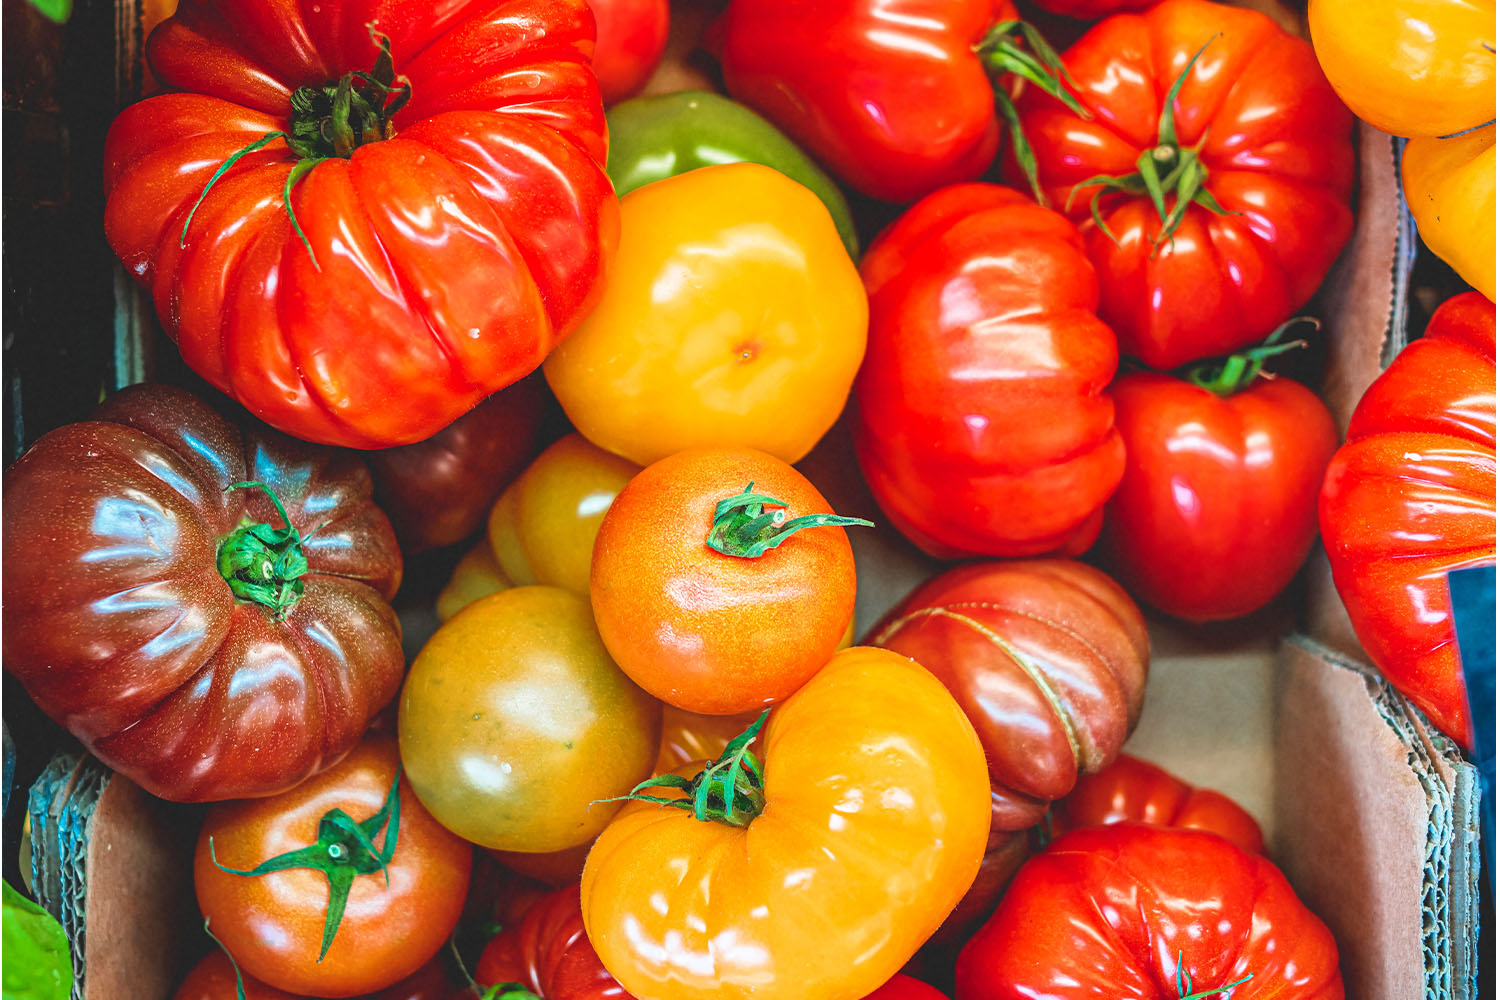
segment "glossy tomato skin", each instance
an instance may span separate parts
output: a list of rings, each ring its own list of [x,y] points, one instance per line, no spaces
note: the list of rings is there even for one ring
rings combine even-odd
[[[898,974],[875,991],[867,995],[866,1000],[948,1000],[939,990],[909,976]]]
[[[1154,5],[1160,0],[1035,0],[1037,6],[1052,12],[1083,20],[1097,20],[1117,13],[1142,11]]]
[[[866,641],[916,659],[940,679],[959,702],[985,748],[991,784],[992,825],[995,832],[1018,831],[1038,823],[1050,802],[1068,794],[1080,775],[1099,770],[1111,763],[1138,720],[1143,703],[1149,659],[1149,642],[1142,614],[1126,592],[1103,572],[1068,559],[975,563],[955,568],[920,586],[874,627]]]
[[[1264,857],[1250,855],[1219,836],[1200,831],[1122,824],[1068,833],[1022,867],[994,915],[961,952],[957,966],[957,1000],[1005,1000],[1044,996],[1067,1000],[1176,1000],[1177,957],[1199,993],[1252,976],[1234,995],[1292,1000],[1342,1000],[1344,994],[1335,942],[1324,924],[1299,901],[1281,873]]]
[[[707,544],[718,504],[753,487],[755,492],[786,502],[787,517],[833,513],[822,495],[797,471],[777,458],[751,449],[699,448],[682,452],[648,466],[626,486],[606,513],[595,544],[590,581],[591,602],[603,642],[622,669],[657,699],[689,712],[724,715],[759,709],[787,697],[829,661],[841,640],[854,609],[856,569],[844,527],[823,526],[804,529],[756,558],[741,558],[713,550]]]
[[[667,44],[670,20],[669,0],[587,0],[598,28],[592,64],[605,104],[613,104],[639,92],[660,62]]]
[[[1116,370],[1115,336],[1094,314],[1099,291],[1079,234],[1067,220],[1006,187],[974,184],[943,189],[914,206],[874,242],[860,267],[870,300],[870,344],[856,386],[855,440],[862,469],[881,508],[903,534],[929,552],[947,559],[975,555],[1017,556],[1083,552],[1100,530],[1101,508],[1122,476],[1125,459],[1107,387]]]
[[[888,202],[910,202],[943,186],[977,179],[995,158],[1000,136],[991,81],[974,48],[994,24],[1019,16],[1010,0],[908,0],[893,5],[885,0],[839,0],[810,4],[795,0],[734,0],[715,28],[728,93],[775,122],[847,184],[872,197]]]
[[[358,457],[298,442],[256,425],[242,431],[191,393],[166,386],[138,385],[111,396],[90,419],[45,434],[5,475],[4,662],[44,712],[71,730],[97,758],[162,798],[203,801],[276,794],[335,762],[358,741],[373,717],[397,692],[404,666],[398,621],[387,603],[401,580],[402,561],[388,519],[372,504],[370,476]],[[219,543],[245,523],[284,524],[262,490],[227,488],[248,480],[264,482],[278,495],[301,536],[310,571],[300,578],[306,590],[280,621],[262,604],[236,598],[216,566]]]
[[[1249,387],[1226,397],[1172,376],[1138,372],[1118,379],[1111,390],[1129,462],[1120,486],[1106,508],[1102,546],[1112,570],[1131,593],[1168,614],[1193,622],[1237,618],[1263,607],[1291,582],[1317,538],[1317,497],[1328,463],[1339,443],[1332,415],[1314,393],[1289,378],[1258,379]]]
[[[105,149],[106,237],[129,271],[153,293],[160,317],[191,368],[268,423],[307,440],[367,449],[424,441],[493,392],[526,375],[593,306],[618,237],[618,209],[603,168],[607,141],[599,89],[590,67],[594,27],[585,0],[546,0],[517,9],[495,4],[391,6],[378,0],[330,0],[304,5],[186,0],[147,42],[152,70],[173,91],[128,107],[111,126]],[[293,229],[281,194],[297,155],[280,139],[235,162],[191,212],[213,173],[235,152],[289,125],[290,96],[297,86],[323,87],[352,71],[370,71],[377,53],[370,24],[389,36],[396,72],[411,80],[411,100],[393,117],[394,136],[318,162],[292,189],[290,203],[308,246]]]
[[[1071,793],[1055,805],[1050,818],[1053,830],[1059,834],[1073,829],[1125,822],[1203,830],[1223,836],[1250,854],[1265,854],[1263,834],[1255,819],[1230,798],[1211,789],[1193,787],[1160,767],[1127,754],[1120,754],[1110,766],[1095,774],[1081,777]]]
[[[398,727],[403,762],[414,789],[441,823],[480,846],[512,851],[553,852],[585,843],[601,830],[619,806],[599,801],[622,795],[650,775],[660,737],[660,706],[610,660],[584,598],[559,588],[528,585],[485,596],[444,623],[416,656],[401,694]]]
[[[1495,305],[1475,291],[1449,299],[1434,314],[1423,337],[1410,344],[1362,396],[1350,423],[1345,441],[1329,465],[1319,501],[1321,529],[1337,587],[1362,647],[1382,673],[1444,732],[1465,745],[1472,745],[1473,732],[1452,618],[1446,575],[1454,569],[1495,563],[1496,482]]]
[[[173,1000],[237,1000],[237,981],[229,958],[220,950],[216,949],[208,954],[196,965],[173,995]],[[449,1000],[453,989],[438,959],[434,959],[411,976],[393,985],[368,995],[364,1000]],[[241,971],[245,1000],[304,1000],[293,994],[268,986]]]
[[[839,652],[822,671],[773,712],[753,749],[764,766],[766,808],[745,828],[697,820],[689,812],[632,801],[601,834],[586,864],[581,890],[585,927],[604,964],[630,992],[663,1000],[717,1000],[755,992],[770,1000],[816,996],[834,1000],[861,999],[896,973],[951,910],[976,873],[988,830],[983,751],[958,706],[935,679],[912,661],[887,651],[858,647]],[[727,939],[740,944],[732,950],[716,946]]]
[[[663,731],[655,771],[659,774],[675,771],[684,765],[717,758],[731,740],[749,727],[761,713],[759,709],[736,715],[709,715],[687,712],[666,704],[663,709]]]
[[[475,969],[475,980],[484,986],[505,982],[519,983],[544,1000],[634,1000],[604,967],[585,932],[577,883],[555,890],[532,906],[519,924],[504,930],[487,944]]]
[[[1496,126],[1492,123],[1456,136],[1415,138],[1408,142],[1401,161],[1403,192],[1424,244],[1493,303],[1496,295],[1495,212],[1496,170]]]
[[[297,868],[248,878],[224,872],[214,863],[246,871],[268,859],[317,842],[320,818],[337,807],[359,823],[380,811],[400,762],[394,741],[370,736],[334,768],[277,797],[220,805],[210,812],[201,831],[194,860],[194,880],[199,904],[213,931],[244,971],[269,984],[298,994],[323,997],[349,997],[380,990],[416,972],[446,941],[461,914],[472,862],[472,846],[444,829],[423,807],[403,777],[400,788],[401,807],[396,848],[388,867],[389,886],[380,873],[355,876],[343,917],[325,958],[318,960],[329,896],[328,879],[316,870]]]
[[[1028,91],[1018,101],[1023,126],[1035,152],[1041,183],[1050,200],[1084,226],[1101,287],[1100,315],[1118,335],[1120,352],[1161,370],[1229,352],[1263,338],[1309,299],[1352,232],[1353,120],[1323,77],[1309,43],[1288,34],[1259,12],[1201,0],[1166,0],[1142,14],[1122,14],[1101,22],[1063,54],[1076,94],[1094,118],[1086,122],[1051,97]],[[1100,202],[1100,213],[1117,243],[1090,221],[1093,189],[1072,190],[1090,177],[1133,175],[1142,152],[1157,147],[1162,103],[1172,84],[1206,43],[1174,105],[1177,136],[1183,149],[1203,143],[1197,155],[1209,173],[1205,187],[1230,214],[1219,216],[1199,204],[1191,205],[1171,244],[1152,251],[1161,223],[1149,197],[1109,193]]]

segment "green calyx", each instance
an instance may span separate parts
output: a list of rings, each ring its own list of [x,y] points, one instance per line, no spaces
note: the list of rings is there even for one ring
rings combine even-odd
[[[241,970],[233,955],[218,937],[211,932],[209,919],[205,918],[203,927],[205,932],[224,954],[228,960],[235,977],[236,985],[236,1000],[246,1000],[243,977]]]
[[[1040,186],[1034,152],[1024,134],[1018,112],[1010,95],[998,82],[1006,75],[1016,75],[1042,89],[1085,120],[1092,120],[1092,115],[1065,86],[1074,82],[1058,54],[1034,27],[1022,20],[1007,20],[995,24],[974,49],[992,79],[997,110],[1006,124],[1014,154],[1038,203],[1046,206],[1047,200]]]
[[[329,898],[318,962],[324,958],[337,932],[354,879],[358,876],[382,872],[389,885],[389,863],[396,849],[400,818],[399,786],[401,771],[399,765],[381,809],[364,821],[357,822],[341,809],[330,810],[320,818],[316,843],[266,860],[250,870],[232,869],[219,864],[214,855],[213,840],[209,839],[210,854],[214,864],[224,873],[246,877],[254,877],[294,868],[311,868],[323,873],[329,882]],[[373,840],[383,827],[385,831],[384,842],[378,849]]]
[[[746,827],[764,809],[764,776],[761,764],[750,749],[770,713],[768,708],[745,730],[728,743],[723,753],[691,780],[675,774],[663,774],[640,783],[627,795],[600,801],[642,801],[693,812],[694,819],[705,822],[714,821],[738,827]],[[649,788],[674,788],[686,793],[684,797],[671,798],[647,794]]]
[[[1320,322],[1313,316],[1294,317],[1281,325],[1260,344],[1245,351],[1193,366],[1184,376],[1187,381],[1222,398],[1226,398],[1246,389],[1259,377],[1272,377],[1262,371],[1266,361],[1275,356],[1308,346],[1305,340],[1279,342],[1284,333],[1298,324],[1310,323],[1315,331],[1320,328]]]
[[[1222,998],[1222,1000],[1232,1000],[1232,990],[1253,978],[1253,974],[1248,974],[1233,983],[1199,992],[1194,992],[1191,977],[1184,969],[1182,962],[1182,954],[1179,950],[1175,981],[1178,993],[1177,1000],[1209,1000],[1209,998]]]
[[[320,87],[299,87],[291,96],[290,131],[272,131],[230,155],[211,176],[185,219],[178,246],[185,247],[190,223],[211,188],[237,161],[281,138],[299,158],[283,184],[283,204],[295,233],[304,245],[316,269],[320,269],[310,243],[298,221],[291,202],[291,188],[316,166],[328,159],[350,157],[359,146],[391,138],[395,134],[393,117],[411,98],[410,80],[396,76],[388,37],[376,30],[373,22],[366,27],[378,52],[371,71],[351,71],[334,83]]]
[[[1219,215],[1233,214],[1223,208],[1206,186],[1209,172],[1199,156],[1206,134],[1195,147],[1182,147],[1177,136],[1174,109],[1177,98],[1192,69],[1205,50],[1219,36],[1215,35],[1194,54],[1167,94],[1159,121],[1157,145],[1140,153],[1135,173],[1118,177],[1102,175],[1079,182],[1070,193],[1068,205],[1081,189],[1097,188],[1089,204],[1095,225],[1118,247],[1120,242],[1104,221],[1099,208],[1101,198],[1108,192],[1117,192],[1133,196],[1150,196],[1162,225],[1152,244],[1152,257],[1171,241],[1191,205],[1197,204]],[[1167,206],[1168,194],[1174,198],[1171,208]]]
[[[536,995],[520,983],[508,982],[493,985],[485,989],[480,995],[480,1000],[542,1000]]]
[[[294,529],[282,502],[263,481],[233,483],[228,489],[258,488],[265,492],[278,511],[284,526],[278,529],[264,523],[245,522],[221,541],[217,557],[217,569],[237,598],[261,604],[269,609],[274,620],[281,621],[304,592],[304,585],[300,578],[309,568],[304,549],[305,538]]]
[[[708,547],[722,554],[739,558],[757,558],[770,549],[777,547],[797,532],[809,528],[827,526],[874,526],[870,520],[827,514],[810,514],[787,519],[786,502],[753,491],[752,481],[743,492],[720,501],[716,506],[712,526],[705,540]]]

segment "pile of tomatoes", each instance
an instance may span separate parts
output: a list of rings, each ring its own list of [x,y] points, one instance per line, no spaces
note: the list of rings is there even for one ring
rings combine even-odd
[[[160,92],[122,111],[106,138],[104,233],[204,386],[135,385],[37,441],[5,474],[4,668],[100,761],[166,800],[209,803],[192,864],[206,950],[176,1000],[308,997],[705,1000],[1083,998],[1344,997],[1334,937],[1267,858],[1259,825],[1234,801],[1123,754],[1149,683],[1150,645],[1140,603],[1191,625],[1248,616],[1285,592],[1321,536],[1361,644],[1390,680],[1454,740],[1473,743],[1445,585],[1448,570],[1494,562],[1493,5],[1312,0],[1312,44],[1258,11],[1205,0],[1037,0],[1050,41],[1007,1],[776,0],[460,0],[453,2],[182,0],[147,47]],[[1284,366],[1319,328],[1302,314],[1355,230],[1356,122],[1407,135],[1406,194],[1426,241],[1478,289],[1453,297],[1366,394],[1347,429]],[[865,531],[953,563],[856,638],[856,538]],[[810,451],[847,430],[860,476],[823,495]],[[442,621],[411,658],[397,593]],[[417,556],[452,571],[441,590],[401,584]],[[705,89],[634,97],[655,72]]]

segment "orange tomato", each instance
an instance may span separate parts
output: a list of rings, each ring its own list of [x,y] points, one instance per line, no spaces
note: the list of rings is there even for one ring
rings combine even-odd
[[[819,669],[835,651],[854,608],[855,568],[849,542],[823,496],[798,472],[781,460],[751,449],[699,448],[677,453],[646,468],[619,493],[598,531],[590,579],[590,594],[599,631],[612,657],[633,680],[659,699],[693,713],[732,714],[763,707],[788,696]],[[779,502],[783,507],[744,500],[752,494]],[[785,541],[752,556],[768,537]],[[732,497],[744,504],[726,510]]]
[[[631,994],[661,1000],[731,1000],[753,995],[759,1000],[857,1000],[893,976],[940,924],[976,876],[989,831],[989,782],[983,751],[962,710],[939,681],[907,657],[867,646],[840,651],[804,686],[774,710],[751,751],[763,764],[762,807],[741,826],[697,819],[689,810],[631,801],[604,830],[587,859],[580,891],[587,934],[607,968]],[[749,769],[735,773],[747,796],[754,783]],[[676,799],[684,792],[652,787],[649,792]]]

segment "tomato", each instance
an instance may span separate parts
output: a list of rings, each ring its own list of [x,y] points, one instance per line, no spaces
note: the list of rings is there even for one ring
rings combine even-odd
[[[394,742],[373,736],[362,742],[341,764],[279,796],[219,805],[209,812],[199,836],[193,864],[198,903],[213,932],[244,971],[281,990],[324,997],[347,997],[382,989],[417,971],[446,942],[462,910],[472,859],[471,846],[444,829],[421,804],[403,778],[395,796],[400,763]]]
[[[1321,67],[1337,94],[1356,115],[1385,132],[1408,137],[1448,135],[1471,129],[1495,118],[1495,5],[1493,0],[1310,0],[1307,10],[1309,30]]]
[[[1069,793],[1078,777],[1109,765],[1136,724],[1143,702],[1150,653],[1145,623],[1131,598],[1107,575],[1087,565],[1064,559],[971,564],[953,569],[921,585],[874,627],[867,641],[920,661],[949,688],[978,732],[988,760],[994,830],[1014,832],[1041,820],[1050,802]]]
[[[592,843],[592,839],[582,844],[553,852],[491,851],[491,855],[508,869],[536,882],[555,888],[567,885],[576,885],[581,875],[586,857]]]
[[[1118,336],[1121,352],[1160,370],[1231,352],[1265,337],[1311,297],[1352,232],[1351,192],[1354,179],[1352,119],[1320,72],[1312,47],[1258,12],[1200,0],[1166,0],[1142,14],[1122,14],[1097,24],[1063,55],[1073,87],[1093,119],[1085,121],[1043,93],[1027,92],[1017,101],[1023,127],[1034,149],[1043,190],[1084,227],[1101,286],[1100,315]],[[1159,205],[1147,192],[1153,181],[1166,191]]]
[[[843,181],[869,196],[888,202],[911,202],[943,186],[978,179],[992,163],[999,147],[1002,116],[1011,124],[1012,143],[1017,137],[1005,74],[1021,72],[1037,82],[1050,80],[1056,57],[1035,32],[1022,26],[1012,0],[906,0],[894,8],[887,0],[733,0],[714,30],[728,93],[773,120]],[[1053,84],[1052,93],[1067,96]]]
[[[4,474],[4,663],[45,713],[67,727],[98,759],[165,799],[200,801],[275,794],[334,763],[352,748],[399,687],[404,664],[398,619],[387,603],[399,585],[403,565],[389,521],[372,503],[369,473],[357,457],[299,443],[261,427],[237,428],[200,399],[180,389],[140,384],[108,398],[90,419],[44,435]]]
[[[1159,0],[1034,0],[1037,6],[1049,11],[1084,20],[1100,19],[1117,13],[1142,11],[1154,5]]]
[[[872,993],[868,994],[865,1000],[948,1000],[941,992],[922,982],[905,975],[898,974]]]
[[[1344,993],[1335,943],[1326,926],[1299,901],[1281,873],[1263,857],[1251,855],[1221,837],[1201,831],[1123,824],[1068,833],[1022,867],[994,915],[959,954],[956,1000],[992,1000],[1044,996],[1058,1000],[1162,1000],[1233,993],[1236,997],[1287,1000],[1342,1000]]]
[[[663,733],[654,773],[660,774],[671,772],[685,765],[716,758],[723,752],[729,741],[754,723],[759,714],[759,710],[733,715],[707,715],[687,712],[666,704],[663,710]]]
[[[514,585],[500,567],[487,538],[481,540],[459,560],[448,580],[436,597],[435,605],[438,621],[446,621],[463,608],[483,597]]]
[[[631,480],[606,513],[595,544],[590,582],[591,603],[603,642],[623,671],[655,697],[687,712],[723,715],[746,712],[785,698],[822,667],[838,647],[854,609],[855,571],[852,551],[841,525],[870,523],[835,516],[820,493],[796,469],[769,455],[748,449],[702,448],[685,451],[652,464]]]
[[[541,448],[549,398],[540,376],[531,376],[492,396],[429,439],[411,445],[371,452],[368,456],[380,506],[391,517],[404,551],[410,554],[455,544],[473,535],[500,492],[521,473]]]
[[[1120,754],[1110,766],[1095,774],[1080,777],[1072,792],[1054,806],[1049,818],[1053,829],[1060,833],[1079,828],[1125,822],[1205,830],[1223,836],[1250,854],[1265,854],[1264,838],[1256,819],[1228,797],[1211,789],[1195,788],[1160,767],[1126,754]]]
[[[576,333],[547,358],[545,376],[574,426],[593,443],[642,465],[695,445],[758,447],[790,463],[802,459],[841,413],[865,347],[867,305],[855,270],[826,208],[815,194],[774,169],[754,163],[734,163],[695,170],[638,188],[621,199],[622,239],[618,261],[601,302]]]
[[[608,657],[584,598],[555,587],[527,586],[494,593],[469,606],[442,625],[414,660],[401,695],[398,728],[403,763],[416,794],[443,825],[483,847],[532,852],[556,851],[589,841],[604,825],[619,805],[598,801],[621,795],[650,774],[660,735],[660,705],[638,688]]]
[[[546,895],[531,908],[520,923],[501,932],[486,945],[475,971],[475,980],[486,987],[497,983],[515,983],[531,991],[541,1000],[634,1000],[604,967],[584,931],[578,884],[572,884]]]
[[[756,745],[729,749],[711,768],[713,776],[733,783],[732,802],[711,795],[709,814],[724,821],[699,820],[693,811],[631,801],[605,829],[588,857],[581,886],[584,926],[605,967],[633,994],[660,1000],[704,1000],[737,997],[858,1000],[893,976],[943,920],[975,876],[988,833],[984,753],[962,711],[939,682],[914,662],[885,650],[857,647],[839,652],[814,678],[774,709]],[[650,787],[653,797],[693,796],[671,787]]]
[[[240,981],[237,985],[234,966],[223,951],[215,949],[199,961],[173,995],[173,1000],[238,1000],[237,986],[242,983],[244,994],[243,1000],[303,1000],[294,995],[267,985],[241,971]],[[440,960],[434,959],[411,976],[368,996],[364,1000],[448,1000],[452,990]]]
[[[1493,303],[1496,294],[1495,213],[1495,124],[1491,124],[1451,138],[1414,138],[1407,143],[1401,164],[1404,194],[1425,245]]]
[[[527,4],[393,5],[382,0],[326,0],[304,5],[247,0],[185,0],[147,43],[152,71],[171,90],[128,107],[112,124],[105,145],[105,234],[124,265],[153,294],[159,316],[191,368],[268,423],[303,439],[363,449],[426,440],[490,394],[529,373],[598,301],[603,271],[619,237],[616,202],[603,168],[607,143],[602,103],[591,68],[592,25],[584,0],[538,0]],[[347,119],[335,120],[343,94],[352,95]]]
[[[930,940],[930,944],[966,939],[978,925],[990,915],[1018,869],[1034,851],[1034,838],[1031,830],[1015,831],[997,830],[993,828],[977,875],[967,891]]]
[[[870,301],[870,344],[856,387],[855,440],[862,470],[881,508],[900,531],[926,551],[947,559],[980,554],[1012,556],[1083,552],[1097,536],[1104,503],[1121,479],[1125,458],[1107,389],[1118,359],[1113,333],[1094,314],[1098,288],[1080,236],[1067,220],[1013,191],[991,185],[964,185],[941,190],[914,206],[875,241],[861,266]]]
[[[1336,585],[1361,646],[1392,684],[1421,708],[1441,731],[1469,747],[1474,735],[1453,624],[1446,575],[1457,568],[1495,563],[1496,507],[1495,306],[1474,291],[1448,300],[1434,314],[1423,337],[1409,344],[1363,396],[1352,417],[1344,443],[1328,467],[1319,502],[1321,530]]]
[[[1317,538],[1317,498],[1324,472],[1338,444],[1338,432],[1330,412],[1314,393],[1290,379],[1258,377],[1260,361],[1252,361],[1239,378],[1237,361],[1225,368],[1215,365],[1194,372],[1187,380],[1153,373],[1126,374],[1112,386],[1118,423],[1129,459],[1121,485],[1107,505],[1102,547],[1116,576],[1132,594],[1171,615],[1194,622],[1237,618],[1265,606],[1292,581]]]
[[[637,93],[651,76],[665,51],[669,34],[670,12],[668,0],[587,0],[596,21],[596,41],[592,62],[604,103],[613,104]]]

